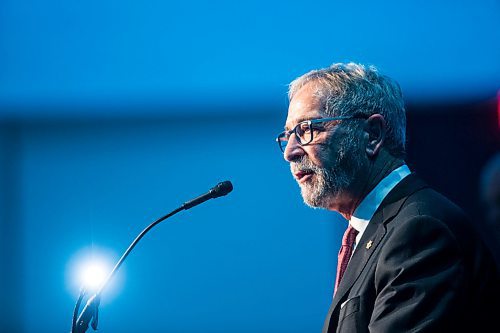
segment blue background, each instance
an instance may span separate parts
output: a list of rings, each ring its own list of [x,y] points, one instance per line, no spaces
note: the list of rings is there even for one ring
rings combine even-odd
[[[2,266],[0,323],[6,332],[62,332],[70,329],[72,311],[79,289],[73,269],[83,256],[103,256],[113,264],[133,239],[147,224],[225,179],[233,181],[234,193],[178,215],[158,226],[141,241],[104,294],[101,306],[100,330],[104,332],[320,332],[332,295],[338,245],[346,223],[336,213],[307,209],[274,141],[286,117],[288,82],[307,71],[341,61],[355,61],[378,66],[381,71],[399,81],[410,103],[462,102],[492,98],[500,86],[500,31],[498,27],[499,1],[452,1],[430,2],[407,1],[236,1],[45,1],[3,0],[0,4],[0,239]]]

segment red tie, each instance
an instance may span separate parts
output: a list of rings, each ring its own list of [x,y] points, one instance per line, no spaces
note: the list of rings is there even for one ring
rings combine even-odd
[[[336,276],[335,289],[335,293],[344,274],[353,251],[356,238],[358,231],[349,225],[344,234],[342,241],[342,245],[339,252],[338,259],[337,275]]]

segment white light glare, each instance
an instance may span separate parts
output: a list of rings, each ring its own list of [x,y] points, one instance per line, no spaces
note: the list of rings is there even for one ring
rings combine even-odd
[[[87,290],[91,290],[96,291],[105,281],[109,272],[107,265],[102,262],[96,260],[92,260],[83,265],[80,271],[81,280],[82,284]]]

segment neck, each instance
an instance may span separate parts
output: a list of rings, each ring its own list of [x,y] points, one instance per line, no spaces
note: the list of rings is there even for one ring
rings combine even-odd
[[[355,210],[366,196],[376,187],[379,182],[387,176],[394,170],[404,164],[403,160],[398,159],[392,157],[385,158],[380,158],[369,164],[368,168],[360,175],[359,180],[353,183],[352,190],[342,194],[337,197],[328,209],[338,211],[345,219],[350,220]],[[363,178],[363,174],[367,176]]]

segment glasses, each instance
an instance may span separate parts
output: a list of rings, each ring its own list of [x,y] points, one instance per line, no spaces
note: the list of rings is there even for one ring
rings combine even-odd
[[[297,142],[302,146],[306,145],[312,142],[314,137],[314,131],[319,129],[313,125],[333,121],[338,121],[352,119],[366,119],[368,116],[361,114],[356,114],[352,116],[336,117],[316,119],[309,120],[303,121],[299,123],[292,129],[281,133],[277,136],[276,140],[281,150],[284,154],[288,141],[293,132],[296,137]]]

